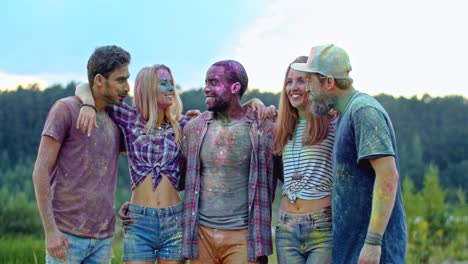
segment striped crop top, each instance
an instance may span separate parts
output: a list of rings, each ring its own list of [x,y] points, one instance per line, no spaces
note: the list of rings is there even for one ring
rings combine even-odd
[[[306,120],[301,118],[297,127],[293,134],[293,138],[288,141],[283,152],[284,180],[282,195],[287,195],[289,199],[293,202],[298,198],[306,200],[311,200],[320,199],[331,194],[332,182],[332,154],[335,135],[335,126],[339,117],[334,117],[329,124],[329,132],[326,138],[321,142],[317,144],[309,146],[302,146],[302,138],[304,130],[306,126]]]

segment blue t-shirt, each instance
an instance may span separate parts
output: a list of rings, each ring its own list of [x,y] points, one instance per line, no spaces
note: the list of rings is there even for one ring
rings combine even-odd
[[[388,115],[382,106],[371,96],[361,93],[356,93],[351,99],[342,114],[336,128],[333,162],[333,190],[332,195],[333,223],[333,263],[357,263],[368,229],[372,207],[372,196],[375,177],[375,173],[368,159],[394,155],[396,161],[397,169],[399,168],[395,136],[392,124]],[[388,225],[384,234],[381,249],[381,263],[404,263],[407,241],[405,216],[401,193],[401,181],[398,186],[394,207]]]

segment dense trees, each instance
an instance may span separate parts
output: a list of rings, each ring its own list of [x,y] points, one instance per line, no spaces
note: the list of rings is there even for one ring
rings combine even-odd
[[[423,191],[425,174],[429,164],[438,169],[437,173],[440,180],[440,185],[445,191],[444,199],[450,202],[458,202],[460,196],[456,190],[468,190],[468,128],[468,100],[460,96],[454,96],[439,98],[431,98],[428,94],[421,99],[413,98],[397,98],[387,95],[380,95],[376,98],[383,104],[392,119],[397,136],[400,158],[400,171],[403,178],[411,179],[413,192]],[[56,85],[42,91],[33,85],[27,89],[20,87],[15,91],[5,92],[0,92],[0,198],[3,203],[8,203],[12,199],[18,199],[18,203],[27,208],[35,203],[31,175],[43,125],[49,109],[56,100],[74,93],[74,82],[64,87]],[[121,157],[119,164],[119,175],[117,197],[117,209],[122,202],[130,197],[128,173],[126,157]],[[181,96],[185,109],[196,109],[205,110],[203,91],[201,88],[183,92]],[[261,98],[267,105],[277,105],[279,96],[272,93],[261,93],[257,89],[247,93],[242,100],[246,101],[253,97]],[[0,214],[6,213],[5,208],[0,209]],[[27,223],[34,226],[36,223]]]

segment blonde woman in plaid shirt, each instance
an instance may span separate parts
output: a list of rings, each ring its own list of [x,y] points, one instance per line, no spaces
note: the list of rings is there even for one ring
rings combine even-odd
[[[124,103],[122,105],[109,107],[107,112],[121,129],[124,135],[130,170],[132,195],[128,207],[123,247],[123,260],[127,263],[154,263],[154,261],[164,264],[185,262],[182,256],[182,216],[183,206],[179,193],[183,186],[179,172],[181,130],[190,118],[181,115],[182,109],[182,103],[174,87],[175,83],[170,68],[164,65],[156,65],[151,67],[146,67],[139,71],[135,81],[135,90],[134,107]],[[82,108],[83,119],[78,119],[83,130],[91,130],[95,125],[91,122],[94,121],[92,108]],[[88,85],[78,85],[76,93],[84,103],[94,105]]]

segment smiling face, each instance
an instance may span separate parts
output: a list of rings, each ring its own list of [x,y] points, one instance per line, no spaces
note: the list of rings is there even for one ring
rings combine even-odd
[[[306,73],[297,71],[290,69],[287,76],[285,90],[290,104],[300,112],[298,113],[303,113],[306,109],[308,105],[308,94],[306,91]]]
[[[208,110],[218,112],[225,110],[229,107],[233,95],[231,91],[229,82],[225,79],[224,67],[218,66],[211,66],[208,71],[206,75],[204,92],[206,100],[205,101]]]
[[[102,90],[102,97],[107,104],[113,104],[120,105],[128,94],[129,90],[129,86],[128,79],[130,75],[128,69],[128,64],[120,67],[113,71],[109,76],[109,77],[105,79],[103,83],[104,85]]]
[[[161,68],[157,70],[157,74],[159,81],[159,90],[157,96],[158,109],[163,110],[169,107],[173,104],[174,94],[174,89],[172,77],[168,70],[164,68]]]

